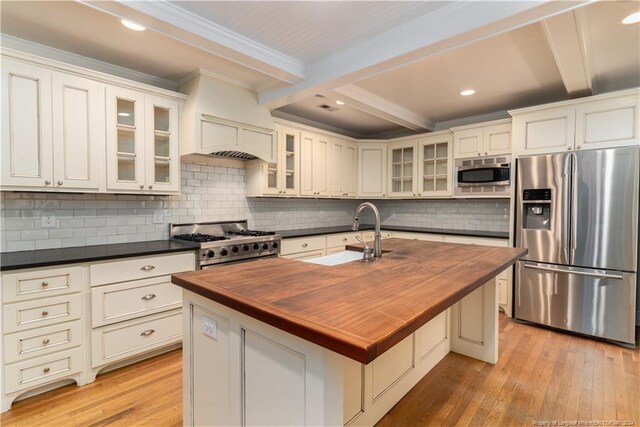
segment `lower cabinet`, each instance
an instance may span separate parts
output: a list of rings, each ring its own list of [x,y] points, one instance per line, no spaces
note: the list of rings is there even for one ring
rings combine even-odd
[[[4,380],[0,385],[3,412],[10,409],[12,403],[26,393],[33,395],[67,383],[71,379],[80,386],[93,381],[100,370],[115,362],[122,364],[156,353],[173,344],[179,344],[182,338],[182,304],[181,289],[170,282],[171,274],[195,269],[194,252],[183,253],[126,258],[101,262],[28,269],[2,273],[2,339],[0,343],[1,375]]]

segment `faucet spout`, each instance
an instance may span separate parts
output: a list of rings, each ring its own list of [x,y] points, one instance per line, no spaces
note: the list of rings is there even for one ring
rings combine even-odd
[[[371,209],[373,211],[375,218],[374,246],[374,258],[377,259],[382,257],[381,239],[380,224],[380,215],[378,210],[375,205],[369,202],[365,202],[360,204],[356,210],[353,223],[352,230],[356,231],[358,230],[359,216],[362,211],[367,208]]]

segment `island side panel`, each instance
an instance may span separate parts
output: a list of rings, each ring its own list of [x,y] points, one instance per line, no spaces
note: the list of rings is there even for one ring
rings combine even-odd
[[[184,331],[184,425],[212,425],[227,426],[276,424],[281,425],[341,425],[343,410],[343,357],[309,342],[277,329],[189,291],[183,289],[183,304],[185,316]]]
[[[474,291],[452,306],[451,339],[451,351],[494,364],[498,361],[498,309],[497,287],[496,280],[493,279]]]

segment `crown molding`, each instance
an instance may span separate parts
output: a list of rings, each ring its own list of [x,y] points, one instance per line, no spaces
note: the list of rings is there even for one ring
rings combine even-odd
[[[355,142],[364,137],[362,134],[322,123],[309,119],[304,118],[288,113],[276,110],[272,110],[271,113],[275,123],[287,126],[296,127],[300,129],[315,132],[321,130],[332,136],[344,138],[352,140]]]
[[[372,93],[353,84],[351,84],[334,89],[336,93],[347,99],[348,104],[362,111],[412,130],[413,131],[421,131],[432,130],[435,125],[434,122],[418,114],[388,100]]]
[[[179,87],[177,82],[122,67],[55,48],[22,39],[2,33],[0,36],[0,44],[2,48],[26,54],[61,62],[112,76],[116,76],[148,85],[174,91]]]
[[[438,121],[435,127],[436,131],[462,127],[473,127],[473,125],[482,125],[506,123],[511,122],[511,117],[507,111],[498,111],[485,114],[476,115],[439,122]],[[487,123],[492,122],[494,123]]]
[[[173,3],[164,0],[144,1],[104,1],[76,0],[90,7],[121,18],[130,19],[143,25],[152,30],[260,73],[290,84],[298,82],[304,78],[305,67],[303,62],[205,19],[198,15],[188,11]]]
[[[199,68],[195,70],[188,74],[178,82],[178,87],[180,87],[194,78],[200,75],[204,75],[210,77],[229,83],[233,85],[245,88],[251,90],[255,92],[255,88],[245,83],[216,73],[211,71]]]

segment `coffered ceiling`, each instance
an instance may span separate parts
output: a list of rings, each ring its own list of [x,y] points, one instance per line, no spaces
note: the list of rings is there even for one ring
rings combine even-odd
[[[448,126],[506,116],[508,109],[640,86],[640,24],[621,25],[622,18],[640,10],[638,1],[231,1],[2,1],[1,10],[2,47],[15,48],[58,59],[73,60],[84,66],[173,89],[177,88],[181,80],[200,67],[216,74],[222,78],[256,90],[260,102],[272,108],[273,114],[352,136],[370,138],[435,130]],[[120,18],[127,18],[148,27],[144,32],[133,32],[120,25]],[[464,89],[475,89],[477,94],[464,98],[458,93]]]

